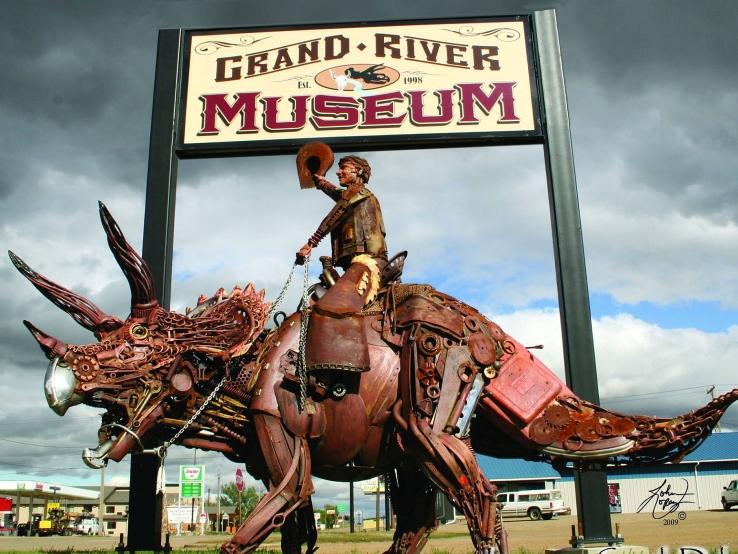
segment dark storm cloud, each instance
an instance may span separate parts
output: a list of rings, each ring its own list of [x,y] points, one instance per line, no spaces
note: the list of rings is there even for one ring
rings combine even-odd
[[[738,222],[738,193],[736,188],[738,131],[732,115],[738,102],[738,73],[733,71],[738,12],[730,2],[712,1],[697,3],[679,2],[567,2],[560,8],[559,23],[569,94],[575,152],[593,150],[597,155],[578,157],[580,189],[605,172],[603,179],[614,178],[606,170],[623,167],[622,181],[635,189],[650,188],[665,196],[663,204],[672,204],[682,214],[706,217],[718,223]]]
[[[56,4],[45,2],[15,2],[4,6],[5,23],[0,43],[6,63],[12,63],[12,70],[5,72],[0,98],[5,129],[13,129],[13,135],[3,133],[2,166],[2,190],[27,186],[49,169],[75,174],[80,171],[101,181],[118,180],[141,189],[147,146],[148,117],[137,117],[141,113],[149,113],[151,97],[149,82],[154,69],[152,58],[145,54],[155,48],[156,38],[148,29],[148,21],[134,10],[107,3],[67,2]]]
[[[733,70],[738,13],[733,2],[640,1],[482,2],[471,0],[420,2],[296,2],[194,1],[149,2],[5,0],[0,28],[2,83],[0,87],[0,185],[2,247],[15,249],[32,267],[88,297],[105,310],[123,318],[128,311],[129,294],[97,222],[97,198],[106,201],[133,245],[140,246],[157,29],[400,19],[513,13],[556,6],[565,67],[591,285],[610,294],[619,289],[628,301],[702,298],[736,303],[735,239],[728,233],[721,244],[717,232],[738,222],[735,109],[738,74]],[[270,157],[180,162],[181,208],[190,200],[193,209],[178,212],[177,233],[183,271],[194,270],[207,255],[228,262],[175,284],[176,301],[191,305],[197,295],[251,277],[275,296],[295,252],[328,208],[309,193],[286,187],[268,213],[249,214],[249,208],[264,209],[247,192],[249,180],[268,184],[293,183],[293,160]],[[466,219],[494,218],[494,275],[508,285],[494,290],[495,299],[524,306],[534,298],[553,299],[552,278],[513,264],[520,254],[550,262],[550,242],[537,240],[546,232],[544,180],[528,173],[541,170],[540,161],[507,154],[512,167],[501,169],[480,162],[489,157],[482,151],[427,151],[425,156],[394,153],[376,157],[383,206],[404,201],[395,176],[426,170],[441,185],[484,191],[488,181],[475,178],[480,169],[492,173],[504,202],[490,208],[472,199],[448,229],[433,219],[438,204],[456,204],[453,189],[408,205],[419,211],[416,223],[393,215],[392,248],[411,248],[408,273],[422,263],[429,267],[445,251],[462,252],[464,264],[450,270],[475,279],[480,267],[469,250],[453,248],[457,237],[471,250],[479,239],[462,223]],[[52,445],[94,446],[98,420],[94,415],[57,417],[44,404],[42,382],[46,360],[20,320],[29,319],[48,332],[70,342],[89,343],[93,337],[37,293],[6,261],[0,267],[2,362],[0,369],[0,422],[3,437]],[[680,368],[671,383],[694,382],[695,375],[723,384],[734,380],[725,368],[735,367],[734,332],[715,335],[663,331],[623,318],[598,325],[598,364],[603,392],[613,396],[659,389],[663,367],[677,367],[684,359],[698,360],[690,371]],[[529,330],[528,344],[546,343],[546,353],[560,351],[558,313],[520,316],[519,334]],[[663,415],[685,412],[702,401],[669,396],[640,407],[629,403],[623,411],[657,411]],[[40,455],[54,450],[16,445],[6,462],[36,467]],[[63,450],[46,467],[80,467],[73,477],[91,474],[82,467],[78,450]],[[702,218],[712,231],[685,234],[682,217]],[[244,210],[218,211],[213,192],[244,203]],[[191,461],[193,451],[178,448],[169,459],[176,476],[176,460]],[[257,271],[240,264],[241,258],[271,263]],[[256,225],[264,238],[248,244],[242,235],[253,230]],[[109,472],[127,477],[126,464],[110,464]],[[515,206],[525,206],[531,216],[514,220]],[[222,190],[210,185],[222,179]]]

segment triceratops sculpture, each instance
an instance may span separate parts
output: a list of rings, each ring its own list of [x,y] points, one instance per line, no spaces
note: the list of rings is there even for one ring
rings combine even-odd
[[[385,473],[398,522],[389,553],[419,553],[436,524],[433,497],[439,488],[465,514],[476,552],[508,551],[494,488],[478,467],[474,453],[532,459],[637,463],[679,459],[699,444],[738,395],[737,388],[694,412],[671,419],[619,415],[581,399],[515,339],[471,307],[428,286],[387,282],[357,320],[367,333],[371,370],[362,374],[328,368],[304,373],[300,368],[300,311],[286,318],[275,330],[263,329],[270,307],[251,285],[199,299],[197,307],[185,316],[162,308],[157,302],[152,277],[144,261],[131,247],[102,203],[99,211],[111,248],[131,287],[131,313],[125,321],[109,315],[84,298],[45,279],[10,252],[14,265],[50,300],[95,334],[98,342],[86,345],[70,345],[24,322],[50,361],[44,385],[49,406],[60,415],[79,403],[105,408],[97,448],[86,450],[82,457],[93,467],[121,459],[130,451],[174,443],[223,453],[266,484],[268,491],[222,551],[226,553],[252,553],[274,528],[282,527],[282,552],[315,551],[316,535],[311,500],[313,475],[337,481],[361,480]],[[331,335],[318,338],[330,345]]]

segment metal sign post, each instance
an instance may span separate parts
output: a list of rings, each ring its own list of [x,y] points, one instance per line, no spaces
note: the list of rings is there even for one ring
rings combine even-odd
[[[549,189],[549,196],[564,354],[564,362],[567,383],[573,391],[585,399],[598,404],[599,398],[587,279],[567,103],[557,28],[555,10],[546,10],[534,14],[542,97],[544,114],[544,148]],[[604,470],[576,472],[577,512],[584,543],[608,543],[619,542],[613,537],[607,490],[607,476]]]
[[[174,134],[178,89],[178,74],[180,62],[181,30],[163,30],[159,32],[150,140],[145,214],[143,240],[143,256],[150,268],[156,287],[159,303],[164,309],[169,309],[171,290],[171,260],[173,249],[173,238],[177,169],[177,157],[174,150]],[[156,483],[161,461],[157,456],[135,453],[131,455],[128,550],[161,550],[161,536],[162,507],[156,503]]]

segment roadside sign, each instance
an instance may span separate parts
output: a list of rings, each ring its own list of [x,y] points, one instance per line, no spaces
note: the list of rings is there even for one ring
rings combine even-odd
[[[180,498],[199,498],[203,497],[204,469],[204,465],[180,465]]]
[[[338,503],[337,502],[336,507],[338,514],[347,514],[348,512],[348,504],[344,503]]]
[[[199,518],[200,523],[203,524],[207,521],[207,515],[204,513],[200,513]]]
[[[169,524],[191,523],[191,511],[192,510],[191,506],[167,506],[167,516]]]
[[[235,474],[235,481],[236,487],[238,492],[242,492],[244,488],[244,479],[242,470],[239,468],[237,468]]]

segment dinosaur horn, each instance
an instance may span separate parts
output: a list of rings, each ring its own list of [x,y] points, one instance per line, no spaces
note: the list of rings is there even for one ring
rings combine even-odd
[[[123,324],[120,320],[107,314],[87,299],[49,280],[35,271],[16,255],[12,251],[8,251],[8,255],[15,266],[40,292],[57,306],[67,313],[78,323],[87,329],[94,332],[111,330]]]
[[[128,281],[131,291],[131,307],[136,308],[146,308],[155,306],[157,302],[154,281],[148,266],[141,256],[136,252],[126,240],[120,228],[104,204],[99,202],[101,220],[108,239],[109,246]]]
[[[62,356],[67,352],[67,345],[63,342],[47,334],[36,327],[28,321],[24,319],[23,323],[37,341],[47,357]]]

